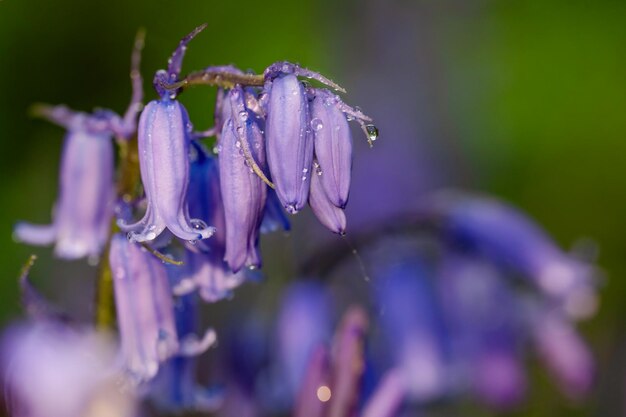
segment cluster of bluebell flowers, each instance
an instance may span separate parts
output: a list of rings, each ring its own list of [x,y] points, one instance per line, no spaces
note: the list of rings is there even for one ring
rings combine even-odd
[[[139,67],[144,34],[137,35],[131,66],[132,96],[128,110],[121,116],[110,110],[97,110],[92,114],[73,111],[64,106],[37,105],[33,112],[67,129],[61,164],[59,195],[50,227],[19,223],[14,229],[15,240],[35,245],[55,244],[55,256],[65,259],[89,258],[92,263],[100,263],[98,323],[101,327],[117,326],[119,340],[113,374],[125,381],[122,385],[138,396],[179,381],[181,369],[188,375],[185,393],[177,383],[178,401],[168,402],[190,409],[214,408],[215,398],[188,379],[196,356],[210,348],[217,338],[213,328],[200,333],[194,324],[196,295],[209,303],[225,298],[252,270],[262,266],[259,242],[261,231],[289,230],[288,214],[295,214],[309,204],[321,223],[337,234],[346,233],[345,207],[348,200],[352,159],[352,137],[347,120],[357,120],[370,143],[379,135],[369,116],[345,104],[332,90],[345,92],[340,86],[319,74],[288,62],[273,63],[260,76],[229,66],[212,66],[181,77],[182,62],[189,43],[206,25],[200,26],[183,38],[169,59],[167,68],[156,72],[152,83],[159,97],[143,106],[143,81]],[[185,88],[202,83],[218,87],[213,128],[205,132],[195,132],[186,109],[177,97]],[[44,298],[38,296],[26,306],[37,311]],[[59,324],[60,331],[46,330],[53,339],[67,327]],[[215,136],[215,146],[207,146],[202,139]],[[78,415],[74,412],[59,411],[57,417]],[[304,77],[329,88],[312,87]],[[28,392],[20,401],[32,402]],[[82,330],[72,337],[82,338]]]
[[[14,230],[16,240],[37,245],[55,244],[55,254],[62,259],[88,258],[100,264],[96,312],[98,328],[116,329],[116,339],[64,317],[29,284],[26,270],[21,278],[24,306],[34,322],[10,330],[1,347],[10,408],[17,417],[138,416],[143,400],[162,413],[213,412],[226,417],[291,414],[300,417],[393,417],[409,409],[424,410],[432,404],[472,396],[499,410],[519,404],[526,392],[525,354],[533,348],[545,362],[565,394],[575,398],[591,389],[594,367],[591,352],[575,329],[576,322],[594,313],[597,302],[593,266],[562,251],[535,223],[514,209],[493,199],[445,195],[426,200],[414,219],[357,241],[366,261],[359,266],[367,274],[365,300],[340,305],[330,285],[321,285],[314,272],[303,272],[309,279],[290,285],[278,303],[274,325],[267,325],[254,310],[241,323],[235,320],[225,336],[200,324],[200,303],[221,301],[263,265],[259,245],[261,233],[290,229],[288,217],[309,205],[320,223],[339,236],[347,231],[345,209],[350,194],[353,145],[349,121],[357,121],[370,145],[379,132],[363,112],[344,103],[337,93],[345,91],[325,76],[288,62],[273,63],[259,75],[230,66],[211,66],[182,76],[182,64],[189,42],[205,28],[201,25],[181,40],[164,69],[155,73],[152,83],[159,97],[143,106],[142,78],[139,69],[143,35],[137,37],[131,63],[132,99],[123,116],[106,109],[87,114],[59,106],[36,105],[34,113],[68,129],[61,162],[59,197],[49,227],[19,223]],[[196,132],[178,95],[195,84],[218,87],[213,129]],[[214,386],[199,382],[198,356],[213,347],[220,360],[216,372],[222,380]],[[344,251],[330,247],[335,260]],[[315,261],[325,265],[323,254]]]

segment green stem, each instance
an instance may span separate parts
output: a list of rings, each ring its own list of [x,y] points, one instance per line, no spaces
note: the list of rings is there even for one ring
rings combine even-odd
[[[174,91],[180,88],[185,88],[196,85],[206,85],[215,86],[223,88],[232,88],[237,84],[244,86],[263,86],[265,82],[264,75],[246,74],[235,74],[227,72],[208,70],[205,71],[197,71],[189,74],[182,80],[175,83],[169,84],[161,82],[161,86],[167,90]]]

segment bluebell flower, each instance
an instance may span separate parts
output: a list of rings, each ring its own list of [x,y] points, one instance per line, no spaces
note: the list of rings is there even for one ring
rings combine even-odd
[[[308,100],[305,90],[295,74],[288,74],[280,76],[271,82],[267,87],[268,95],[266,131],[268,165],[272,178],[276,186],[276,192],[283,205],[288,212],[293,214],[302,209],[307,202],[312,168],[313,154],[313,137],[309,125],[309,117]]]
[[[138,141],[141,176],[147,201],[147,207],[144,217],[136,223],[129,225],[120,220],[119,225],[124,231],[129,232],[128,236],[131,241],[142,242],[155,240],[166,228],[180,239],[190,241],[200,240],[210,237],[214,232],[214,228],[207,226],[202,220],[189,218],[187,203],[187,194],[189,178],[189,156],[192,127],[186,110],[183,105],[176,100],[176,92],[167,91],[162,83],[177,81],[188,42],[206,26],[201,26],[182,39],[178,47],[171,56],[167,72],[162,70],[155,73],[154,86],[161,97],[147,104],[140,116],[138,132]]]
[[[312,175],[310,192],[309,197],[309,204],[313,212],[319,221],[332,232],[342,235],[345,234],[347,223],[345,213],[343,209],[333,204],[332,200],[328,196],[326,189],[324,187],[319,175],[314,171]]]
[[[408,255],[400,251],[389,259],[376,265],[373,274],[375,285],[372,289],[380,312],[379,319],[387,341],[387,350],[390,355],[389,361],[391,366],[398,368],[406,381],[408,394],[414,401],[423,402],[439,398],[448,390],[448,379],[446,343],[443,320],[434,285],[424,264],[417,259]],[[394,246],[390,244],[389,251],[394,251]]]
[[[174,287],[174,294],[183,295],[198,289],[201,296],[205,301],[213,302],[223,298],[230,294],[232,290],[242,283],[245,277],[243,273],[233,273],[224,259],[226,244],[226,221],[222,197],[220,188],[219,161],[213,157],[199,144],[195,143],[193,147],[188,199],[189,203],[189,211],[192,216],[205,219],[211,224],[215,226],[216,231],[212,238],[196,245],[190,246],[185,250],[184,265],[180,268],[183,272],[179,274],[179,280]]]
[[[437,280],[444,318],[448,331],[451,354],[451,366],[456,377],[457,389],[463,389],[464,384],[483,402],[495,408],[506,409],[518,405],[525,397],[527,383],[523,363],[522,346],[527,332],[525,328],[524,305],[507,285],[507,280],[496,267],[482,259],[456,253],[447,253],[441,264]]]
[[[197,379],[197,357],[186,355],[175,355],[162,365],[156,378],[151,382],[149,391],[151,399],[159,409],[172,413],[188,411],[205,412],[215,411],[222,400],[218,389],[209,389],[198,384]],[[176,299],[174,303],[174,309],[177,332],[182,339],[189,338],[194,339],[198,329],[198,304],[194,293]],[[175,283],[178,279],[180,272],[178,267],[169,267],[170,277]]]
[[[257,169],[263,170],[265,166],[265,141],[255,113],[248,110],[244,102],[244,90],[237,86],[229,92],[223,105],[222,121],[224,120],[218,145],[219,149],[219,176],[225,216],[225,251],[224,258],[234,273],[245,267],[261,267],[261,259],[258,247],[259,231],[265,208],[267,188],[263,181],[255,171]]]
[[[349,197],[352,163],[352,137],[346,116],[339,106],[335,95],[324,89],[318,89],[311,103],[310,126],[314,134],[314,141],[315,155],[319,168],[318,173],[323,187],[329,200],[336,206],[340,208],[345,208]]]
[[[590,392],[595,378],[595,361],[592,353],[583,338],[579,335],[571,321],[560,312],[544,307],[536,306],[537,310],[532,315],[532,332],[531,336],[540,357],[552,375],[556,380],[561,391],[572,399],[580,399]]]
[[[59,183],[59,194],[53,213],[53,223],[47,226],[41,226],[24,223],[17,224],[13,233],[17,240],[34,245],[47,245],[55,243],[55,256],[67,259],[75,259],[87,256],[97,259],[105,244],[113,213],[114,195],[113,174],[114,170],[113,135],[119,140],[128,140],[136,132],[136,117],[140,109],[143,95],[142,80],[139,70],[141,51],[143,44],[143,35],[140,31],[136,39],[131,62],[132,97],[128,108],[122,117],[109,110],[97,110],[92,114],[73,111],[64,106],[51,107],[44,105],[36,106],[34,113],[67,129],[62,153]]]
[[[529,277],[541,291],[559,303],[565,311],[573,317],[584,317],[593,314],[597,303],[592,267],[563,252],[545,232],[529,218],[514,208],[494,199],[457,196],[444,196],[436,201],[434,210],[439,217],[446,231],[460,244],[473,249],[487,256],[497,263]]]
[[[124,378],[120,369],[116,362],[114,347],[106,337],[92,330],[80,328],[73,328],[51,321],[40,321],[12,326],[3,334],[1,364],[6,405],[13,417],[98,417],[104,415],[113,415],[121,417],[131,417],[138,416],[136,392],[130,388],[121,388],[124,384]]]
[[[53,223],[48,226],[38,226],[25,223],[17,224],[14,231],[16,239],[29,244],[44,245],[55,243],[55,253],[59,258],[74,259],[86,256],[97,257],[101,252],[105,243],[113,212],[114,195],[113,172],[114,160],[112,136],[108,117],[72,112],[64,107],[48,108],[45,114],[50,119],[63,125],[68,129],[61,159],[60,191],[53,215]]]
[[[117,234],[112,237],[109,259],[114,282],[114,289],[120,337],[122,359],[129,374],[138,382],[150,380],[157,374],[160,364],[175,355],[195,355],[204,351],[213,343],[215,336],[212,331],[207,331],[202,339],[195,337],[180,338],[176,328],[172,293],[167,271],[163,262],[137,244],[129,241],[121,234]]]

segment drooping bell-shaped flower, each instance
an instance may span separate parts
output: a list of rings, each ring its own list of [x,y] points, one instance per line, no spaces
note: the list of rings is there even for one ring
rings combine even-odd
[[[506,286],[507,280],[493,265],[479,258],[448,252],[441,263],[441,270],[437,279],[446,325],[448,329],[453,360],[452,365],[458,371],[454,383],[469,386],[482,401],[495,408],[504,409],[517,405],[523,400],[527,383],[522,361],[521,344],[523,331],[521,313],[522,306],[511,290]]]
[[[176,92],[167,91],[163,86],[164,83],[177,81],[187,43],[205,27],[201,26],[183,38],[170,59],[167,71],[157,71],[154,80],[154,85],[161,98],[148,103],[140,116],[138,132],[138,142],[141,177],[147,200],[147,208],[144,217],[137,223],[128,226],[120,221],[120,227],[125,231],[129,232],[128,236],[131,241],[141,242],[154,240],[166,228],[180,239],[194,241],[210,237],[214,232],[214,228],[207,226],[202,220],[190,218],[187,205],[187,195],[190,165],[189,156],[192,127],[186,109],[175,99]]]
[[[347,204],[350,186],[352,163],[352,137],[346,116],[338,104],[338,99],[335,95],[324,89],[318,89],[315,96],[310,105],[310,127],[314,134],[315,157],[319,165],[319,174],[321,182],[328,198],[336,207],[343,208]]]
[[[54,321],[37,321],[11,327],[3,334],[0,361],[4,392],[4,401],[12,417],[100,417],[106,415],[112,415],[120,417],[137,417],[137,398],[133,389],[120,389],[120,384],[124,384],[123,376],[116,364],[114,347],[106,337],[88,329],[70,327]]]
[[[217,229],[212,238],[197,245],[186,249],[185,254],[184,265],[180,268],[183,272],[179,274],[180,278],[174,286],[174,294],[183,295],[198,289],[200,295],[205,301],[212,302],[217,301],[227,296],[236,287],[242,283],[245,278],[243,273],[233,273],[224,259],[226,243],[226,222],[220,187],[219,164],[218,159],[213,157],[199,144],[195,142],[192,154],[191,175],[189,187],[189,211],[192,216],[205,219]]]
[[[159,364],[175,354],[179,348],[178,337],[175,324],[172,298],[166,269],[163,263],[138,244],[130,242],[121,234],[117,234],[112,237],[109,258],[113,280],[121,347],[121,356],[129,373],[139,381],[148,380],[155,376],[159,368]]]
[[[48,245],[56,242],[55,255],[61,258],[74,259],[86,256],[95,257],[100,255],[106,240],[113,212],[114,186],[113,182],[114,158],[112,139],[114,135],[120,140],[126,140],[136,132],[136,117],[140,108],[143,95],[142,80],[139,69],[143,37],[141,31],[136,38],[132,58],[131,70],[132,92],[131,102],[123,117],[109,110],[98,110],[91,114],[73,111],[64,106],[51,107],[44,105],[35,106],[34,110],[36,114],[67,129],[61,158],[59,184],[59,193],[53,213],[53,223],[48,226],[41,226],[24,223],[17,224],[14,233],[16,239],[32,245]]]
[[[243,90],[238,86],[230,91],[224,105],[223,118],[224,122],[219,141],[219,174],[225,217],[225,251],[224,258],[234,273],[238,272],[243,266],[260,267],[261,260],[258,248],[259,230],[263,216],[266,198],[266,186],[259,176],[265,167],[265,147],[263,135],[256,115],[245,107]],[[254,170],[261,170],[260,174]]]
[[[313,136],[309,125],[309,109],[307,96],[303,86],[295,74],[280,75],[265,87],[268,94],[266,129],[267,151],[268,163],[272,179],[276,187],[277,194],[285,209],[292,214],[302,209],[307,202],[310,184],[313,154]]]
[[[343,209],[333,204],[329,198],[320,178],[320,177],[315,168],[312,174],[310,193],[309,196],[309,204],[318,220],[331,231],[341,235],[345,234],[346,226],[346,217]]]
[[[372,289],[378,301],[378,306],[381,312],[379,319],[387,341],[387,347],[392,363],[401,371],[406,382],[408,395],[414,400],[420,402],[435,399],[442,395],[447,388],[445,348],[441,311],[436,298],[435,290],[424,265],[417,258],[412,258],[406,253],[390,253],[391,258],[377,266],[374,271],[374,277],[376,284]]]
[[[186,411],[207,412],[215,411],[220,402],[220,396],[216,391],[204,387],[198,384],[196,372],[197,368],[197,358],[187,355],[175,355],[162,365],[157,376],[151,383],[149,392],[152,399],[159,409],[172,413],[178,413]],[[194,293],[176,298],[174,305],[176,327],[179,337],[183,340],[192,340],[197,339],[196,333],[198,329],[198,301]],[[208,330],[204,339],[200,344],[204,344],[203,349],[215,341],[215,334],[214,330]],[[181,267],[173,266],[168,268],[172,282],[177,282]]]
[[[62,121],[68,129],[62,154],[60,176],[59,180],[60,186],[59,194],[53,215],[53,223],[48,226],[38,226],[25,223],[17,223],[14,233],[17,240],[36,245],[46,245],[56,242],[55,253],[59,258],[72,259],[88,256],[97,257],[100,253],[106,240],[112,214],[114,193],[113,176],[114,157],[113,152],[112,133],[108,128],[107,118],[100,119],[96,116],[70,112],[64,108],[58,107],[51,110],[50,118],[55,121],[62,122],[52,117],[66,111]],[[97,121],[102,122],[102,129],[96,129]]]
[[[435,211],[447,231],[461,244],[479,251],[501,265],[514,269],[530,277],[537,286],[546,294],[559,301],[565,310],[573,317],[583,317],[592,314],[596,305],[596,297],[591,267],[563,252],[545,232],[530,219],[516,209],[494,199],[457,196],[444,196],[435,203]]]
[[[312,282],[300,282],[292,285],[288,288],[283,297],[277,321],[277,336],[276,357],[280,371],[279,379],[285,387],[287,397],[292,399],[300,389],[310,360],[317,347],[328,344],[332,336],[332,303],[325,289],[319,284]]]

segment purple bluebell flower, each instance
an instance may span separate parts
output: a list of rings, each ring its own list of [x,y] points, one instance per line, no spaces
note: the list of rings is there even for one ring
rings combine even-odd
[[[132,97],[128,108],[122,118],[110,110],[97,110],[92,115],[73,111],[64,106],[49,107],[44,105],[36,106],[33,112],[67,129],[62,155],[59,183],[60,187],[59,196],[53,212],[53,221],[51,225],[43,226],[20,223],[15,226],[14,235],[17,240],[36,245],[48,245],[56,242],[55,249],[56,256],[67,259],[75,259],[87,256],[94,258],[99,256],[105,244],[113,213],[114,187],[113,181],[114,161],[112,140],[114,135],[120,140],[126,140],[136,132],[136,117],[140,109],[143,96],[142,79],[139,69],[141,52],[143,45],[143,33],[139,32],[135,42],[131,62]]]
[[[287,398],[293,399],[301,387],[311,356],[317,347],[327,344],[330,340],[332,335],[331,319],[332,315],[332,304],[327,294],[321,285],[311,282],[299,282],[290,286],[283,296],[280,310],[277,320],[276,362],[280,372],[279,380],[285,388]]]
[[[174,355],[193,356],[206,350],[215,340],[215,334],[209,329],[201,339],[194,335],[179,338],[175,322],[173,299],[165,264],[135,242],[130,242],[121,234],[117,234],[112,237],[110,252],[110,266],[114,281],[114,289],[121,343],[121,357],[130,375],[140,382],[153,378],[159,369],[160,364]]]
[[[527,384],[522,362],[521,344],[524,331],[522,314],[523,306],[506,285],[506,279],[494,266],[483,260],[461,254],[447,253],[443,260],[437,282],[439,286],[442,307],[449,334],[452,356],[452,365],[456,371],[456,379],[460,385],[468,385],[481,400],[494,408],[505,409],[519,404],[524,399]]]
[[[5,400],[13,417],[97,417],[105,415],[113,415],[121,417],[136,417],[136,396],[133,389],[120,389],[124,382],[121,371],[116,364],[114,348],[106,337],[88,329],[72,328],[50,321],[40,321],[11,327],[3,334],[1,360]]]
[[[223,117],[224,123],[219,140],[219,174],[225,217],[225,251],[224,258],[234,273],[238,272],[243,266],[260,267],[261,261],[258,246],[259,232],[266,200],[266,186],[255,169],[263,170],[265,166],[265,152],[263,135],[255,114],[246,108],[244,102],[244,90],[240,87],[236,87],[229,92],[223,107]]]
[[[540,357],[556,380],[562,392],[573,399],[581,398],[590,392],[595,376],[595,369],[593,356],[582,337],[578,334],[570,321],[557,311],[543,311],[535,313],[531,325],[533,326],[532,337]]]
[[[335,233],[342,235],[344,235],[347,225],[346,217],[343,209],[333,204],[329,198],[320,178],[315,169],[312,175],[309,199],[309,204],[313,212],[319,221],[330,230]]]
[[[305,87],[299,80],[298,76],[314,79],[336,90],[346,92],[341,87],[320,74],[287,62],[278,62],[267,68],[264,73],[266,84],[260,100],[261,106],[266,109],[267,118],[266,131],[269,169],[280,200],[287,211],[292,214],[302,209],[307,199],[311,180],[314,149],[321,167],[320,173],[327,171],[322,181],[331,202],[338,207],[344,208],[348,199],[352,159],[352,143],[347,118],[358,121],[371,143],[379,135],[375,126],[367,124],[371,119],[359,110],[348,106],[328,90]]]
[[[243,273],[233,273],[224,259],[226,244],[226,222],[220,187],[219,164],[218,159],[213,157],[199,144],[195,143],[193,147],[190,182],[189,187],[189,212],[194,217],[206,219],[209,223],[215,226],[216,231],[212,238],[186,250],[184,264],[180,269],[185,272],[180,274],[180,280],[174,285],[174,294],[183,295],[198,289],[201,296],[205,301],[214,302],[227,296],[236,287],[242,283],[245,277]]]
[[[315,156],[319,165],[319,173],[321,182],[328,198],[334,205],[344,209],[347,203],[350,189],[350,181],[352,165],[352,137],[346,116],[338,104],[336,96],[325,89],[318,89],[315,96],[310,105],[310,127],[314,134],[314,140]]]
[[[406,382],[407,395],[415,401],[421,402],[436,399],[447,391],[448,379],[446,363],[445,343],[441,310],[437,300],[436,293],[425,266],[416,258],[399,251],[391,254],[392,259],[376,266],[373,274],[376,284],[373,288],[381,312],[379,319],[385,335],[385,340],[389,341],[387,348],[390,353],[391,363],[401,371]],[[395,250],[390,246],[389,251]]]
[[[213,412],[220,403],[221,398],[217,390],[211,390],[198,384],[196,375],[197,367],[197,360],[194,356],[175,355],[161,366],[158,375],[150,384],[150,396],[159,409],[170,412],[192,411],[203,412]],[[176,298],[174,305],[174,309],[177,332],[182,339],[195,339],[198,325],[198,307],[195,293]],[[180,272],[178,267],[169,267],[170,277],[174,282],[178,280],[177,276]],[[212,338],[216,335],[211,332]]]
[[[596,299],[591,267],[563,252],[544,231],[531,220],[515,209],[494,199],[445,196],[436,202],[435,209],[449,233],[462,244],[478,250],[496,262],[516,270],[530,277],[543,292],[562,303],[564,309],[573,317],[589,316],[595,310]]]
[[[167,71],[160,70],[155,74],[154,85],[161,98],[148,103],[140,116],[138,134],[141,176],[147,200],[147,208],[144,217],[132,226],[120,221],[120,227],[129,233],[128,238],[134,242],[152,241],[166,228],[181,240],[194,241],[210,237],[214,232],[214,228],[207,226],[202,220],[189,218],[187,203],[187,194],[189,178],[189,151],[192,129],[186,109],[176,99],[176,93],[164,90],[163,83],[176,81],[180,72],[185,50],[189,41],[205,27],[201,26],[181,40],[179,45],[170,58]]]
[[[178,337],[174,320],[173,303],[166,269],[163,263],[139,245],[128,241],[123,235],[117,234],[112,237],[110,252],[110,266],[114,281],[114,287],[121,346],[121,355],[129,373],[139,381],[147,380],[155,376],[159,368],[159,364],[175,354],[179,350]]]
[[[360,415],[364,417],[392,417],[396,415],[406,396],[406,381],[398,368],[387,371],[371,396],[365,402],[361,396],[361,381],[365,366],[364,345],[366,334],[369,324],[365,312],[359,307],[353,307],[347,310],[333,339],[331,350],[324,346],[319,346],[310,356],[307,371],[298,394],[294,413],[294,417],[346,417]]]
[[[47,245],[56,242],[55,249],[56,256],[67,259],[74,259],[86,256],[97,257],[101,252],[106,240],[113,210],[114,189],[113,180],[113,168],[114,162],[112,136],[109,113],[97,113],[93,116],[82,113],[73,112],[62,106],[45,109],[44,116],[68,128],[62,155],[60,177],[60,191],[53,215],[53,223],[48,226],[38,226],[25,223],[17,223],[14,233],[15,238],[20,241],[36,245]]]
[[[295,74],[288,74],[280,76],[269,83],[266,89],[269,95],[268,99],[266,127],[267,155],[270,172],[275,185],[278,197],[287,211],[292,214],[302,209],[307,201],[310,184],[314,146],[312,133],[309,127],[309,112],[307,95],[304,88]]]

